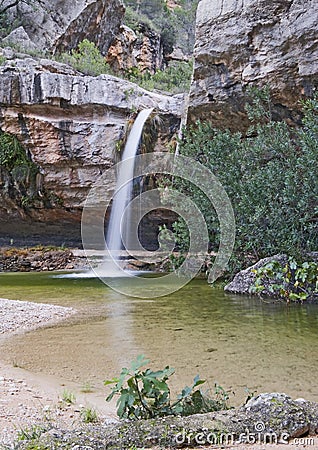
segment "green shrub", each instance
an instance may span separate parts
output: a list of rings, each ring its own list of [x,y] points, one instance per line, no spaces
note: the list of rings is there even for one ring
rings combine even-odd
[[[283,122],[274,122],[271,113],[271,105],[268,91],[262,91],[251,100],[249,107],[249,116],[254,123],[246,136],[228,131],[215,130],[209,123],[199,123],[184,132],[184,137],[179,149],[181,154],[195,159],[210,169],[222,184],[231,199],[235,214],[236,224],[236,239],[235,250],[231,264],[235,271],[246,263],[272,254],[283,253],[301,258],[318,247],[318,167],[317,162],[318,140],[318,97],[305,101],[303,105],[304,116],[302,126],[298,131]],[[216,251],[219,243],[219,226],[217,217],[212,206],[203,192],[180,179],[174,178],[172,184],[179,190],[186,192],[200,208],[205,217],[209,229],[211,249]],[[174,226],[179,249],[187,252],[188,232],[186,224],[180,219]]]
[[[193,384],[184,388],[175,401],[171,400],[170,389],[167,382],[170,376],[174,373],[174,369],[167,366],[163,370],[153,371],[149,369],[142,371],[140,369],[150,362],[143,355],[139,355],[136,360],[131,363],[130,369],[123,368],[120,377],[105,381],[105,385],[115,384],[115,385],[105,401],[111,401],[115,394],[119,396],[117,403],[118,408],[117,413],[120,418],[136,419],[151,418],[169,415],[188,415],[201,412],[213,411],[227,408],[228,395],[223,388],[217,386],[215,399],[209,397],[196,388],[204,383],[198,376],[194,378]]]
[[[318,264],[312,261],[310,262],[306,261],[302,263],[297,262],[294,258],[290,257],[286,264],[281,264],[277,261],[271,261],[264,266],[254,270],[255,276],[255,282],[251,289],[251,293],[264,293],[276,296],[284,299],[288,302],[293,301],[300,302],[318,296]]]
[[[58,58],[60,61],[70,65],[79,71],[87,75],[96,76],[106,73],[111,73],[110,66],[106,63],[105,59],[98,49],[94,43],[86,39],[85,39],[80,43],[78,45],[78,50],[72,50],[71,54],[63,53]]]
[[[139,85],[145,89],[151,91],[155,90],[164,91],[175,94],[182,92],[188,92],[190,87],[193,65],[193,61],[183,62],[179,62],[172,62],[165,70],[159,70],[153,75],[148,72],[141,74],[137,68],[133,68],[127,71],[125,75],[127,79]]]
[[[37,196],[36,183],[36,179],[39,169],[35,163],[34,164],[29,155],[19,142],[15,136],[5,133],[0,130],[0,186],[4,195],[16,200],[21,207],[26,208],[32,206],[33,202]]]

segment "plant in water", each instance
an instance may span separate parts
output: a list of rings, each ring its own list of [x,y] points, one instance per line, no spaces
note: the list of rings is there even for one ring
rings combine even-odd
[[[98,422],[98,415],[95,409],[90,407],[89,407],[82,409],[80,414],[81,418],[84,423],[94,423]]]
[[[226,406],[225,396],[221,402],[220,397],[215,399],[209,397],[196,388],[206,382],[195,376],[192,386],[186,386],[177,397],[175,401],[172,401],[171,396],[170,389],[167,382],[170,376],[174,373],[174,369],[167,366],[163,370],[153,371],[148,368],[144,370],[139,370],[151,361],[140,355],[131,364],[129,369],[123,368],[119,377],[104,381],[106,385],[115,384],[111,392],[106,399],[106,401],[111,401],[115,394],[119,396],[117,403],[118,408],[117,413],[120,418],[137,419],[145,419],[169,415],[188,415],[201,412],[205,412],[222,409]],[[218,393],[220,396],[220,389]]]
[[[74,394],[66,389],[65,389],[62,394],[62,400],[66,403],[70,405],[70,404],[74,404],[76,402],[76,398]]]
[[[306,261],[301,263],[297,262],[294,258],[290,257],[285,265],[275,260],[268,263],[264,266],[253,270],[255,277],[254,285],[251,288],[251,292],[260,294],[264,293],[274,295],[286,299],[287,302],[294,301],[302,302],[310,298],[318,296],[318,263],[312,261],[310,262]]]

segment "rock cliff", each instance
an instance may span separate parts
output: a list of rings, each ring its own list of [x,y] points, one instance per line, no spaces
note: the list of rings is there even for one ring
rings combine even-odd
[[[244,110],[244,98],[246,90],[252,84],[260,86],[269,85],[273,94],[275,106],[274,113],[278,116],[295,122],[299,120],[299,101],[302,97],[311,95],[318,84],[318,38],[317,34],[318,12],[316,0],[275,0],[271,1],[261,0],[201,0],[198,7],[197,16],[196,42],[194,51],[195,65],[193,81],[191,89],[188,118],[191,123],[197,119],[208,120],[217,127],[237,129],[244,129],[246,125],[246,116]]]
[[[139,73],[147,72],[154,74],[158,69],[162,69],[164,64],[163,49],[160,35],[148,27],[141,25],[138,34],[128,27],[124,25],[120,27],[119,33],[114,39],[111,44],[107,54],[106,60],[117,74],[121,72],[128,71],[133,68],[138,69]]]
[[[124,13],[124,7],[121,0],[58,0],[53,3],[47,0],[27,2],[19,2],[15,8],[11,8],[9,14],[13,20],[17,20],[21,22],[26,33],[32,43],[36,46],[37,50],[42,50],[54,52],[68,51],[77,47],[78,43],[85,38],[95,43],[103,54],[106,54],[110,44],[117,32],[121,24]],[[7,40],[23,44],[14,30],[13,36]]]
[[[116,144],[124,135],[127,123],[134,118],[138,110],[151,107],[159,114],[163,121],[160,137],[160,145],[170,140],[178,129],[183,108],[183,96],[165,96],[145,91],[134,84],[109,75],[94,77],[84,76],[74,71],[69,66],[43,59],[38,60],[30,58],[17,59],[13,53],[9,59],[12,50],[5,50],[7,61],[0,69],[0,126],[2,131],[16,135],[42,174],[41,189],[50,194],[49,203],[39,203],[28,211],[17,208],[12,202],[2,199],[0,208],[1,232],[14,234],[12,226],[19,227],[21,220],[25,224],[39,221],[54,227],[59,223],[62,229],[64,223],[71,233],[78,234],[82,207],[90,187],[102,172],[113,164]],[[109,190],[115,187],[110,179]],[[41,224],[34,228],[40,233]]]

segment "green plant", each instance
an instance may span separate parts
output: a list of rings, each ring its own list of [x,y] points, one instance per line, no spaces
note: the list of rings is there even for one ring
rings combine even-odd
[[[66,389],[64,389],[62,395],[62,400],[66,403],[70,405],[70,404],[74,404],[76,402],[76,398],[74,394]]]
[[[85,407],[87,408],[82,409],[80,413],[81,418],[84,423],[94,423],[98,422],[98,415],[95,409],[90,407]]]
[[[71,54],[64,53],[58,56],[57,59],[72,66],[77,70],[87,75],[97,76],[103,74],[107,73],[111,73],[110,66],[106,62],[104,57],[94,43],[86,39],[78,44],[78,50],[72,50]]]
[[[218,179],[226,190],[234,209],[236,224],[236,244],[229,268],[233,273],[250,263],[271,254],[284,253],[297,258],[317,249],[318,245],[318,165],[316,164],[318,143],[318,96],[304,102],[303,107],[304,114],[302,126],[298,130],[282,121],[273,121],[272,106],[267,89],[257,94],[256,90],[248,102],[249,116],[251,120],[251,127],[246,136],[226,130],[216,130],[208,123],[198,122],[193,126],[184,131],[184,136],[179,146],[180,154],[197,160],[209,169]],[[190,197],[200,209],[208,226],[211,251],[217,251],[219,242],[219,222],[213,207],[203,191],[183,180],[182,176],[167,180],[167,184]],[[181,252],[186,253],[188,249],[189,235],[187,224],[179,219],[173,226],[178,247]],[[191,225],[192,229],[196,230],[196,220],[194,216]],[[199,228],[196,235],[200,236]]]
[[[139,355],[136,360],[132,362],[129,369],[123,368],[119,377],[111,380],[106,380],[105,385],[115,384],[111,392],[106,399],[106,401],[111,401],[115,394],[119,396],[117,403],[118,408],[117,413],[120,418],[139,419],[170,415],[187,415],[199,412],[205,412],[220,409],[221,404],[218,399],[209,398],[196,388],[204,383],[198,376],[194,378],[193,385],[185,387],[177,397],[175,401],[171,400],[170,389],[167,382],[170,376],[174,373],[174,369],[167,366],[163,370],[153,371],[150,368],[142,371],[140,369],[150,362],[147,358],[146,360],[143,355]],[[224,401],[221,406],[224,407]]]
[[[36,181],[37,176],[39,173],[39,169],[33,161],[27,151],[24,149],[15,136],[8,133],[5,133],[0,130],[0,185],[2,188],[5,195],[15,200],[21,207],[26,209],[33,205],[33,201],[37,198]]]
[[[260,294],[265,293],[286,299],[288,301],[298,301],[302,302],[311,297],[318,296],[318,263],[305,261],[301,263],[297,262],[294,258],[290,257],[286,263],[282,265],[280,262],[274,260],[268,263],[264,266],[253,270],[255,276],[255,280],[254,284],[251,288],[251,292]]]
[[[93,385],[89,382],[85,382],[82,386],[81,388],[81,392],[84,393],[91,393],[95,390],[94,389]]]
[[[42,434],[47,431],[47,427],[37,425],[33,425],[29,428],[23,428],[18,431],[17,436],[18,440],[20,441],[29,440],[33,440],[38,439],[41,435]]]
[[[139,85],[145,89],[151,91],[155,89],[160,91],[164,91],[173,93],[188,92],[190,87],[191,78],[193,69],[193,63],[191,60],[187,62],[183,61],[172,62],[163,70],[159,70],[153,74],[147,71],[142,73],[136,68],[128,69],[124,75],[127,79]]]

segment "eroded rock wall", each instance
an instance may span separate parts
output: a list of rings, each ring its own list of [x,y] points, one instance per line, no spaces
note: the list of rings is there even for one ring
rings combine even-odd
[[[164,65],[163,48],[160,35],[145,26],[137,35],[133,30],[124,25],[120,28],[119,33],[110,45],[107,55],[106,60],[115,72],[124,72],[134,68],[141,72],[147,72],[154,74],[158,69],[162,69]]]
[[[244,129],[247,125],[244,107],[245,90],[251,85],[263,86],[269,84],[273,94],[276,115],[297,123],[299,119],[300,98],[312,95],[318,84],[318,10],[316,0],[201,0],[198,7],[197,16],[196,41],[194,52],[195,63],[193,83],[191,89],[188,119],[192,122],[198,119],[210,121],[214,125],[221,128]]]
[[[33,162],[38,166],[43,178],[43,191],[51,194],[51,200],[48,204],[39,203],[28,211],[20,210],[12,201],[1,201],[0,210],[1,230],[7,221],[10,230],[14,221],[40,221],[50,224],[63,223],[76,224],[78,232],[82,208],[90,188],[100,175],[113,164],[116,151],[116,143],[123,138],[128,121],[133,121],[138,111],[144,108],[152,108],[163,120],[163,127],[158,141],[161,146],[168,142],[178,129],[183,108],[183,96],[165,96],[145,91],[134,84],[109,75],[94,77],[84,76],[76,72],[68,66],[47,60],[37,60],[30,58],[8,60],[0,69],[0,130],[16,135],[30,155]],[[114,190],[114,180],[110,179],[105,189]]]

